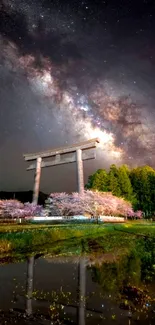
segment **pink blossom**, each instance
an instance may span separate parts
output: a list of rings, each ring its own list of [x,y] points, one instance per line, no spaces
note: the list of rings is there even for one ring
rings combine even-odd
[[[24,203],[24,204],[16,200],[0,200],[0,217],[5,218],[26,218],[32,216],[38,215],[41,213],[42,209],[42,207],[38,205],[34,205],[33,203]]]
[[[128,217],[135,216],[131,203],[127,201],[122,198],[117,197],[108,192],[103,192],[103,193],[96,191],[91,191],[87,190],[80,194],[75,192],[71,194],[61,193],[53,193],[49,196],[52,200],[51,205],[53,209],[58,209],[60,214],[61,215],[65,215],[88,214],[92,216],[97,217],[100,215],[107,215],[121,216]]]
[[[140,218],[138,219],[142,219],[142,214],[143,216],[142,211],[139,210],[135,212],[135,217]]]

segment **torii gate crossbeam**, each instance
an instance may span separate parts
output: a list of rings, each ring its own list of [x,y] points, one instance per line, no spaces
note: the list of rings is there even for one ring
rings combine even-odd
[[[84,191],[84,187],[83,164],[83,160],[86,160],[95,159],[95,155],[94,151],[90,153],[89,149],[94,149],[96,148],[98,143],[100,142],[98,138],[97,138],[82,142],[68,146],[53,149],[41,152],[36,153],[24,154],[24,157],[25,161],[36,161],[30,165],[27,169],[28,170],[36,170],[35,177],[35,181],[33,193],[33,203],[37,204],[38,200],[41,172],[41,168],[42,168],[70,163],[76,162],[77,170],[77,176],[78,192],[81,193]],[[50,157],[54,158],[50,161],[43,161],[44,158],[48,158]]]

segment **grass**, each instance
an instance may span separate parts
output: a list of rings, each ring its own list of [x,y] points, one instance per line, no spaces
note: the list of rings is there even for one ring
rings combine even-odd
[[[155,223],[149,223],[151,224],[145,223],[147,224],[141,223],[126,223],[128,224],[119,225],[115,225],[114,229],[117,231],[123,231],[127,233],[138,235],[142,236],[155,237]]]
[[[34,224],[22,225],[0,225],[0,257],[8,258],[9,256],[16,257],[39,253],[40,254],[49,253],[52,255],[80,255],[81,253],[98,255],[110,253],[119,255],[126,254],[130,251],[136,249],[140,249],[146,245],[145,240],[146,240],[145,236],[154,243],[155,235],[155,224],[131,222],[132,223],[120,224],[81,224],[49,225],[38,225]]]
[[[7,253],[16,252],[31,252],[39,250],[44,251],[48,247],[52,246],[53,248],[56,244],[57,247],[63,246],[65,242],[69,241],[74,244],[75,241],[77,245],[78,240],[87,237],[98,237],[102,235],[106,230],[104,226],[94,225],[79,225],[75,226],[75,225],[71,226],[63,225],[49,226],[37,225],[39,226],[34,225],[14,226],[7,225],[0,227],[0,253],[4,253],[4,249]]]

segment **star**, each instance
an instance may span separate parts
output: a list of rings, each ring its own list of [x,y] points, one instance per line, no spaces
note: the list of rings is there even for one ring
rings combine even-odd
[[[121,6],[118,2],[96,1],[51,1],[35,0],[31,2],[27,0],[2,0],[0,15],[0,102],[1,112],[0,127],[1,133],[0,146],[0,156],[12,162],[10,169],[11,177],[18,176],[17,159],[24,175],[23,185],[27,183],[27,175],[23,172],[22,157],[23,151],[37,150],[75,142],[99,136],[102,140],[102,144],[99,149],[99,157],[92,166],[99,166],[116,161],[115,163],[126,162],[132,165],[138,161],[147,162],[147,157],[151,157],[154,165],[155,152],[154,125],[155,121],[154,106],[155,99],[154,90],[154,52],[154,8],[143,1],[140,6],[140,12],[135,11],[135,2],[131,0],[126,6]],[[2,174],[7,175],[5,160],[3,161]],[[15,148],[15,154],[11,157],[11,148]],[[6,183],[4,175],[2,184]],[[19,160],[14,157],[18,156]]]

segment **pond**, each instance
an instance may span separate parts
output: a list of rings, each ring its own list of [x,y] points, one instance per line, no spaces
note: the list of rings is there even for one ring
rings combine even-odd
[[[38,255],[27,257],[22,262],[10,263],[4,263],[1,259],[0,272],[0,286],[1,290],[0,301],[0,324],[39,324],[73,324],[84,325],[111,324],[121,325],[146,324],[153,325],[155,321],[155,289],[154,264],[152,267],[142,264],[141,260],[136,256],[127,256],[119,260],[115,260],[110,254],[105,256],[100,255],[90,256],[54,257],[49,254],[42,256]]]

